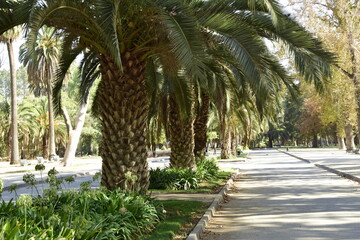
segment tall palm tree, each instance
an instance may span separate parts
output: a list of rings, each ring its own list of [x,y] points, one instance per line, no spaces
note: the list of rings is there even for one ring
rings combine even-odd
[[[172,69],[176,74],[181,69],[185,71],[184,75],[193,82],[206,86],[208,69],[205,63],[208,55],[207,46],[218,47],[237,61],[239,71],[254,87],[257,82],[260,89],[265,89],[266,79],[280,79],[279,69],[273,66],[273,61],[267,53],[262,37],[277,39],[291,43],[289,49],[296,57],[296,62],[300,72],[307,74],[308,79],[321,84],[323,73],[327,73],[328,61],[331,57],[312,36],[282,13],[276,1],[271,0],[247,1],[240,0],[206,1],[157,0],[153,1],[107,0],[90,1],[74,0],[55,1],[51,0],[25,0],[19,5],[12,3],[13,13],[19,15],[17,18],[7,12],[0,15],[0,32],[14,25],[27,22],[29,30],[27,41],[30,53],[35,53],[35,44],[39,30],[43,24],[55,27],[64,35],[64,41],[61,72],[54,94],[59,97],[63,76],[76,57],[85,50],[90,50],[94,55],[89,65],[99,67],[102,78],[97,91],[94,110],[99,116],[103,126],[102,130],[103,140],[100,151],[103,161],[103,169],[102,184],[110,189],[127,187],[125,173],[129,172],[138,178],[134,190],[146,190],[149,182],[146,147],[147,118],[149,109],[148,95],[145,80],[146,74],[145,70],[151,57],[157,57],[166,70]],[[90,77],[83,80],[83,93],[87,92],[94,80]]]
[[[36,91],[41,92],[44,88],[48,98],[49,134],[48,133],[49,141],[49,159],[56,155],[55,137],[54,116],[52,97],[52,83],[55,72],[58,66],[60,51],[60,40],[56,33],[55,29],[45,27],[40,30],[36,40],[35,53],[29,52],[27,46],[23,45],[20,52],[20,59],[28,69],[29,81],[31,85]]]
[[[19,155],[18,132],[18,125],[17,102],[17,96],[16,75],[16,71],[15,58],[13,48],[13,43],[20,35],[21,30],[19,27],[11,28],[11,29],[0,35],[0,42],[5,43],[7,47],[10,67],[10,80],[11,88],[10,86],[11,104],[11,118],[10,133],[11,131],[10,137],[11,145],[10,164],[19,164]]]

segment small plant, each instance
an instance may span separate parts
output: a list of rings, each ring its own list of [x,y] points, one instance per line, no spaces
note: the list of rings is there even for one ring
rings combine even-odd
[[[100,181],[102,176],[102,173],[101,172],[97,172],[93,177],[93,181],[95,182],[96,181]]]
[[[90,187],[92,182],[91,180],[89,181],[87,181],[80,183],[80,191],[82,192],[86,192],[91,191],[91,187]]]
[[[135,184],[138,179],[138,177],[134,174],[131,172],[129,171],[125,173],[125,189],[131,189],[132,191],[136,190],[134,188]]]
[[[29,174],[24,174],[23,177],[23,181],[26,183],[31,185],[32,192],[34,187],[35,188],[37,192],[38,195],[40,195],[40,194],[37,187],[36,186],[36,182],[35,175],[31,173],[27,173]]]
[[[44,190],[43,179],[43,172],[45,169],[45,165],[40,163],[36,165],[35,168],[36,171],[40,171],[41,181],[42,186],[42,190]]]
[[[18,186],[16,185],[18,184],[12,184],[11,186],[10,184],[9,191],[10,193],[14,192],[15,196],[15,200],[18,196],[17,191],[16,191]]]
[[[75,181],[75,180],[74,176],[67,176],[69,177],[65,177],[64,180],[64,181],[68,183],[68,189],[70,189],[70,184]]]
[[[48,177],[55,176],[59,173],[55,168],[56,167],[52,168],[53,169],[49,170],[48,175]]]
[[[213,179],[217,176],[219,169],[217,162],[214,158],[210,158],[212,159],[203,159],[199,161],[196,163],[197,169],[196,174],[197,172],[197,176],[201,179],[208,180]]]
[[[61,184],[63,183],[63,179],[56,178],[58,177],[56,176],[59,172],[55,169],[55,167],[50,170],[49,169],[47,182],[49,183],[50,187],[51,188],[55,188],[53,189],[60,190],[61,188]]]
[[[31,196],[26,194],[22,194],[16,201],[16,205],[20,207],[30,207],[33,203],[32,197]]]

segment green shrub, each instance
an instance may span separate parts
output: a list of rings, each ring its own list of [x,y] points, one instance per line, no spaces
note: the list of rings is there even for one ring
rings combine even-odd
[[[10,201],[8,204],[3,201],[0,205],[0,239],[45,239],[126,239],[124,240],[136,239],[141,235],[149,231],[163,218],[162,207],[149,198],[132,192],[95,190],[97,191],[90,191],[79,192],[71,191],[65,191],[58,195],[55,193],[49,194],[45,197],[38,196],[31,201],[28,196],[20,197],[16,202]]]
[[[214,158],[209,159],[207,158],[201,160],[196,163],[197,169],[196,171],[197,177],[203,180],[208,180],[216,178],[217,174],[218,174],[219,168],[217,162]]]
[[[195,172],[187,169],[168,168],[162,169],[157,168],[156,170],[150,169],[150,189],[166,189],[179,190],[183,189],[184,190],[193,189],[197,188],[200,181]]]

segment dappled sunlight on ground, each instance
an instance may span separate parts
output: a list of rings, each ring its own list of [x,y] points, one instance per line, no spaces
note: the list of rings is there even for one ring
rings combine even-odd
[[[243,174],[237,179],[235,187],[230,195],[230,201],[218,212],[203,239],[214,240],[316,240],[338,240],[342,239],[353,240],[360,238],[360,185],[341,178],[333,174],[274,150],[256,151],[252,153],[246,163],[240,166]]]

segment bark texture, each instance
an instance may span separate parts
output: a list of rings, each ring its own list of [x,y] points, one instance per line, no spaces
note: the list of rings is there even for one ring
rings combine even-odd
[[[194,139],[195,143],[194,152],[196,158],[199,159],[205,157],[207,140],[207,124],[209,116],[210,98],[207,94],[202,93],[201,96],[202,102],[198,109],[194,124]]]
[[[16,75],[16,70],[14,54],[13,49],[12,40],[10,40],[6,42],[8,53],[10,65],[10,73],[11,81],[10,79],[11,89],[11,127],[10,125],[11,131],[11,147],[10,164],[18,164],[19,162],[19,155],[18,134],[18,123],[17,102],[17,96]]]
[[[170,162],[170,166],[172,167],[192,169],[195,167],[194,142],[194,120],[192,116],[188,116],[183,119],[181,119],[178,106],[174,99],[170,97],[169,112],[169,120],[170,142],[171,147]]]
[[[117,67],[111,59],[102,55],[100,57],[102,80],[99,85],[98,106],[98,110],[102,123],[102,141],[100,145],[100,155],[103,159],[102,168],[102,185],[109,189],[114,189],[119,188],[143,192],[148,189],[149,179],[146,144],[146,121],[149,109],[144,75],[146,62],[137,57],[135,53],[125,51],[122,56],[123,72]]]
[[[230,159],[231,151],[231,136],[230,129],[227,123],[227,119],[226,116],[222,115],[220,115],[220,132],[221,150],[221,159]]]

